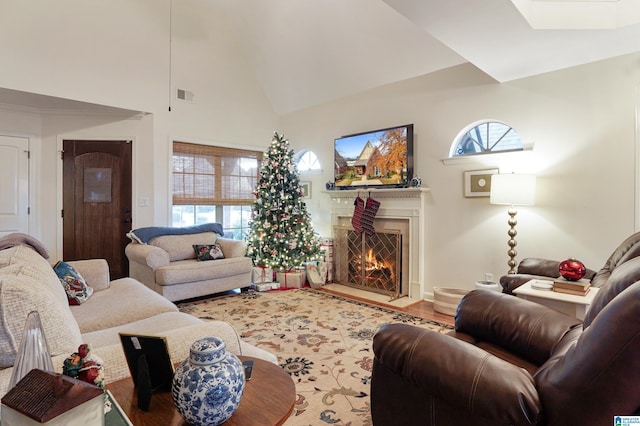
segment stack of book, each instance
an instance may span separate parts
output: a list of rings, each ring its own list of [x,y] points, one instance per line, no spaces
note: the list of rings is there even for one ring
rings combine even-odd
[[[590,280],[583,279],[576,281],[570,281],[563,278],[559,278],[554,280],[553,287],[553,291],[563,293],[581,296],[585,296],[588,292],[590,288]]]

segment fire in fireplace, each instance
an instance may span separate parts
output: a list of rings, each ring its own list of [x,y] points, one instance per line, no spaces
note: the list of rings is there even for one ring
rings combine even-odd
[[[402,236],[399,230],[383,230],[369,234],[355,232],[352,228],[339,226],[335,228],[336,241],[336,281],[340,283],[355,287],[390,295],[393,298],[398,298],[401,293],[401,262]]]
[[[394,274],[394,261],[382,259],[375,255],[373,249],[369,249],[364,257],[364,267],[361,253],[356,253],[350,263],[350,267],[354,282],[360,282],[364,280],[365,285],[384,289],[395,283]]]

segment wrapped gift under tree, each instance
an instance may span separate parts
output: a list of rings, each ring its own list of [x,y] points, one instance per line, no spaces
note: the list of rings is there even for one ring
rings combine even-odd
[[[306,274],[304,269],[296,268],[290,271],[281,272],[277,272],[276,275],[277,280],[280,284],[280,288],[299,288],[303,287],[306,282]]]
[[[274,282],[274,274],[273,269],[268,267],[262,266],[255,266],[252,270],[252,281],[254,284],[269,283]]]

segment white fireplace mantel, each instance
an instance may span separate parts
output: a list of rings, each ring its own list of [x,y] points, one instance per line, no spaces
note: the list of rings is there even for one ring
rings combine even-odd
[[[404,219],[409,221],[409,253],[402,253],[403,260],[409,262],[409,287],[408,296],[414,299],[420,300],[424,298],[424,289],[426,277],[426,216],[427,196],[430,190],[429,188],[364,188],[362,189],[331,190],[322,192],[331,197],[332,226],[338,225],[341,218],[349,218],[353,216],[355,199],[358,195],[365,199],[370,196],[381,203],[380,207],[377,212],[376,218],[385,219]]]

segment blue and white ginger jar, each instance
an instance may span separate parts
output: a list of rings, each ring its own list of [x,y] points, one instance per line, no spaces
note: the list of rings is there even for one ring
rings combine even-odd
[[[172,386],[172,395],[174,403],[178,411],[187,422],[194,426],[219,425],[231,417],[238,407],[244,391],[245,385],[244,369],[240,360],[233,354],[227,352],[225,343],[217,337],[205,337],[194,342],[191,347],[189,358],[185,360],[178,366],[174,375]]]

